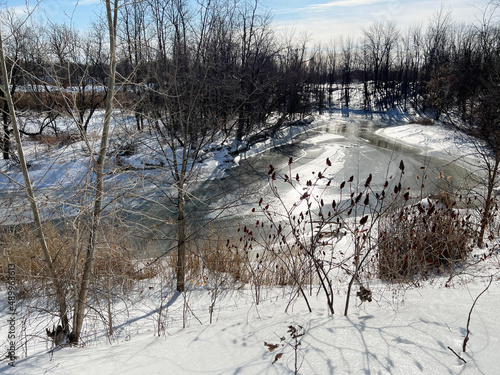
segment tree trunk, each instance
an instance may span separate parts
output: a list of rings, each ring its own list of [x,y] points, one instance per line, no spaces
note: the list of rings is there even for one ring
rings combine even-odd
[[[3,121],[3,128],[2,143],[2,147],[3,159],[5,160],[9,160],[10,158],[10,143],[11,145],[10,137],[8,119],[8,113],[4,108]]]
[[[184,209],[185,201],[183,188],[184,188],[183,184],[179,181],[178,188],[178,240],[177,263],[177,291],[184,292],[185,288],[185,267],[186,245],[186,237],[185,224]]]
[[[488,219],[490,213],[492,202],[493,193],[495,186],[497,178],[498,171],[500,164],[500,156],[498,152],[496,154],[495,161],[493,166],[489,168],[488,173],[487,198],[486,198],[483,215],[482,216],[480,232],[478,238],[478,247],[483,247],[484,237],[489,220]]]
[[[92,273],[95,255],[97,233],[99,229],[102,215],[104,168],[108,143],[111,118],[113,107],[114,94],[116,71],[116,38],[118,7],[119,0],[114,0],[112,8],[111,0],[105,0],[109,31],[110,45],[110,70],[107,90],[105,115],[98,158],[95,164],[95,169],[96,179],[94,208],[92,215],[92,222],[84,267],[79,294],[74,317],[73,343],[78,344],[82,329],[85,309],[87,302],[87,297]]]
[[[1,148],[2,146],[3,159],[5,160],[9,160],[10,158],[10,148],[11,140],[10,142],[9,123],[9,108],[7,100],[5,100],[3,104],[3,117],[2,115],[3,123],[3,130],[2,141]],[[8,89],[7,85],[5,88]]]

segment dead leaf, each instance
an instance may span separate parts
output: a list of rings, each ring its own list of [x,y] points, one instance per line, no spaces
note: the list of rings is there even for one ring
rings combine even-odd
[[[274,361],[271,363],[273,364],[279,360],[283,355],[283,353],[280,353],[276,354]]]
[[[272,344],[265,342],[264,341],[264,345],[267,346],[269,351],[272,352],[279,347],[279,344]]]

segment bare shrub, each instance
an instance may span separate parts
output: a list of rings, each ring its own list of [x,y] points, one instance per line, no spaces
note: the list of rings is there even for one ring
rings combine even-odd
[[[378,264],[379,276],[384,279],[403,280],[408,280],[415,277],[425,277],[431,270],[440,273],[446,269],[451,270],[455,264],[463,262],[467,257],[473,237],[473,231],[467,218],[456,208],[457,202],[452,196],[445,194],[445,199],[435,199],[427,198],[413,205],[403,205],[381,219],[378,240]]]
[[[263,343],[267,348],[269,352],[280,351],[274,355],[273,365],[279,361],[283,356],[288,346],[292,350],[288,350],[289,353],[293,352],[293,368],[289,366],[289,370],[296,374],[297,374],[304,360],[304,355],[301,350],[302,340],[306,333],[306,329],[302,326],[298,324],[292,324],[288,326],[288,333],[290,337],[288,338],[285,336],[280,337],[280,342],[276,344],[265,342]]]
[[[309,282],[310,274],[309,264],[306,256],[298,244],[293,241],[284,241],[283,227],[278,224],[269,226],[269,229],[265,228],[260,220],[257,220],[254,226],[241,228],[242,236],[242,241],[233,246],[240,252],[245,254],[246,267],[252,278],[252,282],[255,287],[267,285],[267,286],[306,285]]]
[[[271,271],[278,280],[294,285],[296,291],[295,296],[302,296],[310,311],[312,311],[306,292],[307,285],[311,296],[314,285],[318,285],[324,295],[329,313],[334,314],[334,297],[336,293],[333,282],[339,272],[346,272],[350,278],[347,288],[347,294],[344,314],[347,315],[351,290],[355,282],[359,282],[359,276],[373,249],[371,245],[372,230],[378,221],[402,192],[401,182],[405,167],[402,160],[399,165],[399,171],[392,175],[388,175],[383,184],[377,183],[374,190],[372,186],[373,177],[370,173],[366,180],[355,182],[354,175],[337,186],[332,184],[333,180],[327,177],[332,164],[328,157],[322,170],[312,172],[312,179],[301,176],[292,169],[293,159],[289,158],[288,171],[280,172],[270,164],[268,174],[269,188],[271,197],[261,198],[253,211],[261,214],[262,221],[257,220],[254,227],[245,227],[238,245],[248,254],[254,254],[255,261],[249,265],[257,263],[252,269],[257,304],[262,270]],[[354,252],[347,255],[336,247],[340,238],[347,234],[353,237],[354,243]],[[287,184],[295,197],[290,204],[284,197],[277,184]]]

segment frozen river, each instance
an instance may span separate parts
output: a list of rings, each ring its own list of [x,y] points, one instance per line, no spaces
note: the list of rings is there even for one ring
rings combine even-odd
[[[254,222],[255,216],[252,209],[260,199],[269,200],[268,173],[270,163],[281,173],[289,173],[288,161],[293,158],[292,175],[300,174],[302,182],[313,178],[315,173],[322,171],[328,158],[332,164],[324,176],[333,182],[324,200],[336,199],[341,182],[354,176],[354,180],[363,183],[369,175],[373,176],[372,189],[378,191],[391,174],[397,174],[400,160],[406,165],[403,187],[411,187],[412,197],[428,196],[468,181],[469,172],[455,162],[462,150],[457,149],[453,133],[441,127],[422,127],[418,125],[386,126],[361,118],[354,119],[320,117],[310,128],[300,127],[290,128],[275,139],[274,143],[258,144],[231,162],[226,154],[207,160],[200,166],[203,172],[198,181],[189,183],[186,191],[189,198],[186,210],[188,232],[196,237],[210,229],[224,238],[230,238],[239,226]],[[175,247],[176,232],[175,191],[166,179],[168,171],[157,169],[145,172],[153,176],[154,182],[141,177],[141,172],[109,172],[106,184],[108,191],[108,208],[121,215],[136,238],[138,246],[149,248],[155,254]],[[68,160],[64,156],[60,162],[34,159],[30,174],[36,182],[36,193],[44,218],[58,221],[58,217],[72,218],[82,210],[82,194],[87,196],[87,207],[91,207],[91,196],[85,188],[90,183],[84,158],[78,157]],[[31,215],[25,194],[13,188],[16,184],[8,181],[23,180],[19,172],[14,170],[10,176],[3,175],[3,186],[12,186],[0,190],[2,224],[13,224],[30,220]],[[288,206],[293,204],[299,197],[288,184],[277,183],[280,195]],[[421,179],[426,173],[428,177],[424,190],[420,190]]]
[[[313,173],[323,170],[327,157],[332,163],[325,176],[332,181],[330,198],[335,198],[340,183],[352,176],[358,181],[364,182],[370,173],[373,177],[372,188],[376,191],[382,189],[382,185],[391,174],[397,174],[400,161],[403,160],[406,167],[402,187],[410,187],[413,197],[425,196],[439,193],[441,189],[447,189],[453,184],[463,184],[469,172],[460,166],[454,161],[457,155],[453,155],[447,150],[440,151],[434,147],[431,153],[423,147],[405,145],[404,143],[379,135],[377,131],[381,126],[367,120],[348,121],[336,120],[321,120],[311,129],[295,137],[292,142],[264,151],[256,155],[239,161],[237,165],[227,169],[226,177],[193,184],[190,189],[191,203],[188,207],[189,232],[194,233],[203,225],[215,228],[222,237],[230,237],[237,227],[255,221],[255,214],[251,211],[260,198],[269,199],[267,178],[270,164],[284,173],[288,173],[288,160],[293,157],[293,177],[298,173],[303,181],[313,177]],[[139,227],[151,229],[152,218],[158,218],[154,233],[149,234],[153,239],[164,238],[168,239],[160,246],[163,250],[174,246],[175,232],[175,225],[167,219],[176,219],[171,205],[166,201],[161,205],[148,203],[140,206],[141,215],[146,212],[148,217],[144,222],[140,215],[131,215],[130,220],[144,223]],[[297,194],[287,185],[282,183],[277,185],[285,202],[291,205],[297,198]],[[416,178],[428,174],[424,189],[421,190],[422,179]]]

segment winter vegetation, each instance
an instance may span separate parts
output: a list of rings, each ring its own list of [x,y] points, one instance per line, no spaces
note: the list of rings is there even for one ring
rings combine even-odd
[[[500,162],[500,2],[485,2],[482,19],[470,24],[456,24],[444,8],[426,24],[403,29],[389,20],[367,25],[360,39],[345,35],[326,45],[276,32],[270,14],[259,1],[177,0],[122,1],[104,0],[105,13],[89,32],[0,8],[0,150],[0,372],[11,374],[43,374],[144,373],[203,374],[494,373],[500,364],[497,315],[500,298],[500,248],[497,193]]]

